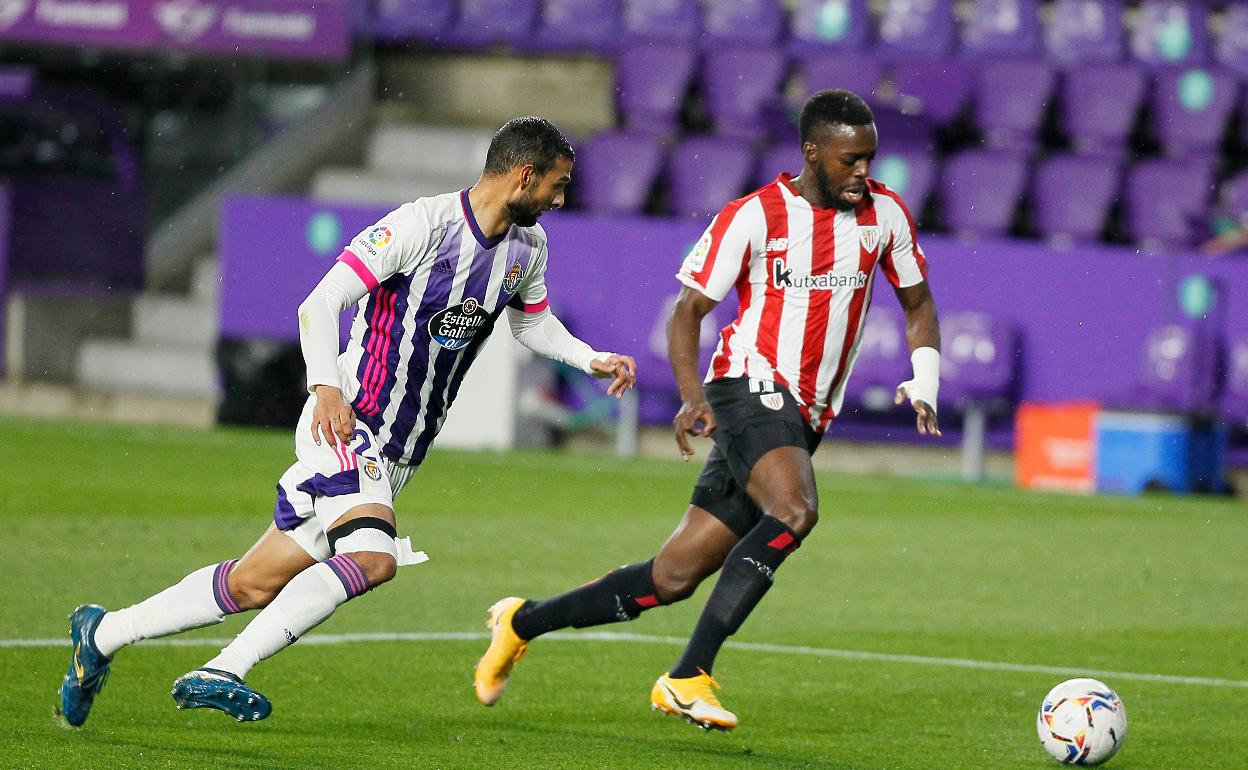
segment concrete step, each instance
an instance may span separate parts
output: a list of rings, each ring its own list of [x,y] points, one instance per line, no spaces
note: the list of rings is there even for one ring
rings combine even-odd
[[[142,393],[173,397],[216,398],[218,390],[216,365],[212,348],[172,343],[145,343],[125,341],[95,340],[85,342],[79,349],[76,369],[78,385],[89,390],[113,393],[119,392]]]
[[[418,198],[441,194],[470,186],[476,179],[475,175],[471,178],[432,175],[420,176],[398,176],[384,175],[364,169],[338,168],[328,168],[318,171],[312,182],[310,193],[312,198],[323,201],[368,203],[395,207]]]
[[[463,180],[458,186],[467,186],[476,180],[480,174],[492,136],[492,131],[473,128],[412,124],[383,124],[374,131],[368,142],[365,164],[372,170],[390,176],[412,174],[434,177],[447,177]]]
[[[143,294],[136,298],[133,305],[132,322],[132,335],[135,341],[154,343],[165,343],[210,349],[214,346],[218,332],[218,309],[215,303],[169,295]]]
[[[190,298],[194,299],[215,307],[218,301],[221,277],[216,258],[212,255],[207,255],[193,262],[190,286]]]

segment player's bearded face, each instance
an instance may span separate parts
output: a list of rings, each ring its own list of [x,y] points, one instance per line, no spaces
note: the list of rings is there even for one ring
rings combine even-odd
[[[839,125],[828,127],[818,141],[818,161],[813,166],[815,181],[820,198],[826,205],[842,210],[853,210],[866,196],[866,179],[870,164],[876,153],[876,133],[874,125],[852,126]]]
[[[542,176],[532,175],[529,181],[506,205],[509,217],[514,224],[523,227],[533,227],[543,212],[562,207],[564,200],[564,191],[570,180],[572,162],[559,156],[552,168]]]

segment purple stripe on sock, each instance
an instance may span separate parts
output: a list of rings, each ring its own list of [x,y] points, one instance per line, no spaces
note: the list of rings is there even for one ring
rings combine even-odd
[[[365,592],[368,588],[367,580],[361,568],[345,554],[340,554],[329,559],[325,562],[341,581],[347,594],[348,599],[356,597]]]
[[[234,614],[242,611],[230,592],[228,586],[228,577],[238,560],[228,560],[219,564],[214,573],[213,585],[214,597],[219,608],[226,614]]]

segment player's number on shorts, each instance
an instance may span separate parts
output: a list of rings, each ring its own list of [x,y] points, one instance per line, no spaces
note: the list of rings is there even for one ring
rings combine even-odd
[[[363,430],[357,428],[353,433],[353,440],[356,436],[361,440],[362,444],[359,449],[353,450],[356,454],[365,455],[371,448],[371,443],[367,433]]]

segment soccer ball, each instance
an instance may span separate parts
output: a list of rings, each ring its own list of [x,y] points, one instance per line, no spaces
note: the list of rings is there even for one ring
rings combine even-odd
[[[1058,684],[1045,696],[1037,717],[1037,731],[1045,750],[1053,757],[1064,764],[1099,765],[1111,758],[1123,744],[1127,733],[1127,717],[1124,705],[1116,693],[1101,681],[1088,678],[1076,678]]]

